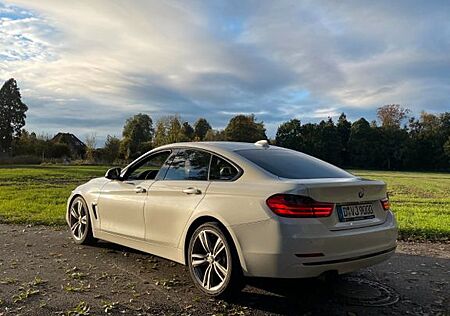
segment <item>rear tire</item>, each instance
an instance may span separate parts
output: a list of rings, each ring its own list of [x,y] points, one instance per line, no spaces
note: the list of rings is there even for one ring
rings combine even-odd
[[[93,236],[91,223],[90,219],[89,210],[85,201],[81,196],[77,196],[71,203],[68,216],[69,220],[69,225],[70,231],[72,238],[76,244],[93,244],[96,240]]]
[[[191,236],[188,249],[188,265],[191,277],[196,287],[203,293],[211,297],[219,297],[221,298],[230,297],[241,291],[245,285],[240,264],[235,247],[230,239],[225,234],[217,222],[208,222],[198,227]]]

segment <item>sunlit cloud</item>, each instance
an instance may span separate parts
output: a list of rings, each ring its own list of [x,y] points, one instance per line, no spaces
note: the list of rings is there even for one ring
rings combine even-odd
[[[121,1],[107,0],[88,1],[14,0],[0,3],[0,79],[16,78],[29,107],[27,128],[50,134],[63,130],[75,132],[82,138],[94,130],[103,138],[109,133],[119,135],[125,118],[140,112],[148,113],[155,119],[165,115],[180,114],[183,119],[193,122],[200,116],[206,117],[216,128],[224,127],[231,116],[240,113],[252,113],[265,122],[270,136],[274,136],[277,126],[284,121],[295,117],[304,122],[336,117],[344,110],[352,118],[365,115],[374,120],[377,107],[387,103],[407,104],[415,112],[448,110],[447,100],[450,93],[450,3],[446,1],[423,2],[407,1],[345,2],[313,1],[204,2],[196,1]]]

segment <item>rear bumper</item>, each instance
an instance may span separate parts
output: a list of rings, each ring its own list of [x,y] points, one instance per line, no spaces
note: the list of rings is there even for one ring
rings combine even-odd
[[[397,225],[393,215],[390,211],[384,223],[376,226],[338,231],[330,231],[316,219],[310,219],[299,221],[295,219],[281,220],[272,219],[256,223],[234,226],[232,228],[237,238],[244,263],[244,274],[248,276],[283,278],[296,278],[315,277],[327,271],[335,271],[340,274],[350,272],[379,263],[387,259],[395,253],[397,233]]]

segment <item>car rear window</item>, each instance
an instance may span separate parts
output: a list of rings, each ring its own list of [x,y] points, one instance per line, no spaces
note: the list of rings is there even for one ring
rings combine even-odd
[[[238,150],[235,152],[269,172],[279,177],[291,179],[304,179],[327,178],[350,178],[355,176],[341,169],[323,161],[313,157],[293,150],[269,148],[270,149],[250,149]]]
[[[210,169],[209,180],[226,180],[224,181],[232,180],[237,177],[238,173],[239,175],[239,170],[235,168],[235,167],[225,160],[221,158],[214,155],[213,155],[210,166]]]

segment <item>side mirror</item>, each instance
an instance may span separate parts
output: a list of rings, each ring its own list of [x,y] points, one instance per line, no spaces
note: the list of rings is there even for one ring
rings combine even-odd
[[[120,179],[121,169],[122,168],[116,167],[108,170],[107,171],[105,175],[105,178],[112,180],[118,180]]]

